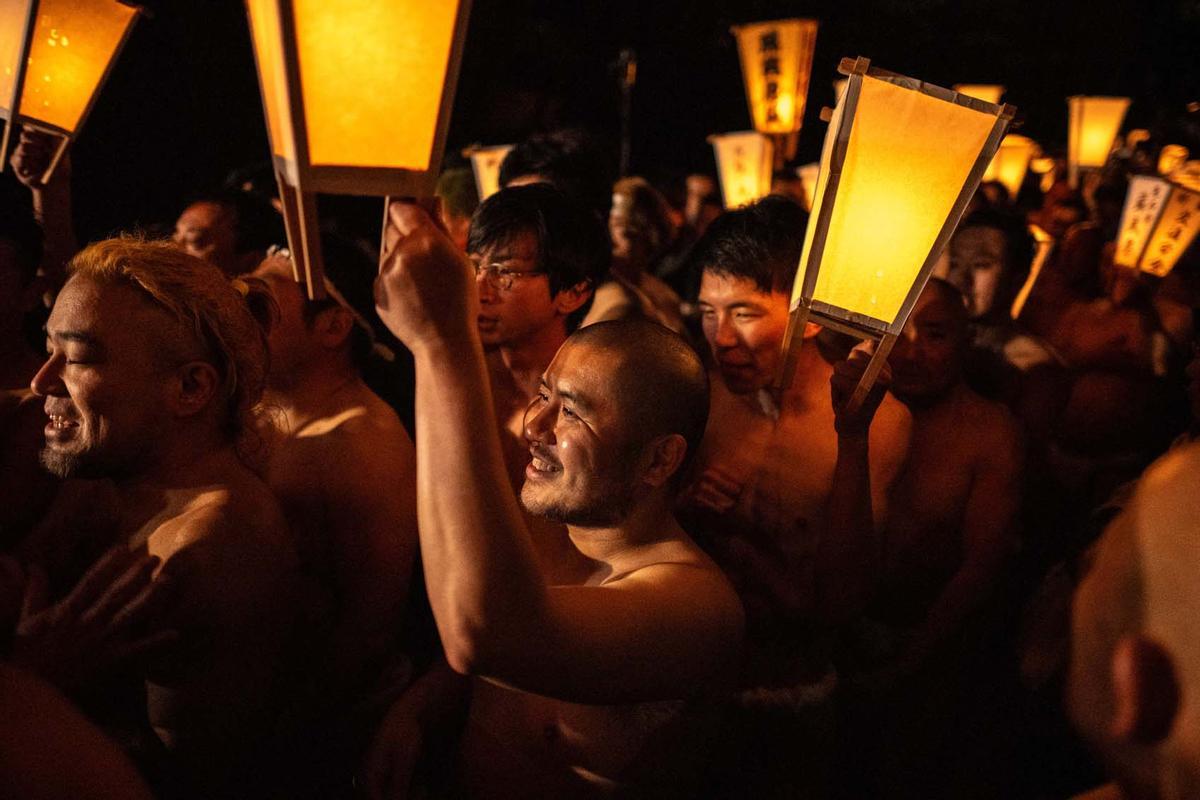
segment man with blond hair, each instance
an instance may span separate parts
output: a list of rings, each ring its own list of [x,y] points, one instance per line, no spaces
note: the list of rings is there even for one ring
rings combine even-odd
[[[156,625],[179,632],[175,645],[137,666],[145,684],[146,720],[169,754],[171,785],[192,785],[203,796],[235,796],[249,767],[244,761],[269,727],[281,682],[280,663],[294,628],[297,561],[276,499],[244,461],[252,449],[250,415],[262,391],[267,366],[263,332],[250,312],[245,295],[213,267],[171,245],[126,238],[97,242],[76,255],[47,324],[48,358],[31,382],[47,416],[42,463],[62,478],[94,479],[111,490],[68,493],[76,501],[54,511],[58,524],[31,541],[27,558],[45,567],[57,584],[74,581],[68,564],[85,564],[104,548],[143,550],[163,563],[156,579],[170,581],[173,601]],[[110,509],[99,499],[112,497]]]

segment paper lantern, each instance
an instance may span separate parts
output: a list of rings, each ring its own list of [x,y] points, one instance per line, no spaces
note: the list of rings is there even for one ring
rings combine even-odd
[[[803,121],[818,27],[818,21],[810,19],[786,19],[738,26],[732,29],[737,41],[747,100],[755,130],[774,137],[777,155],[781,161],[794,157],[795,147]]]
[[[843,59],[838,70],[850,77],[847,90],[834,110],[824,142],[815,204],[809,219],[800,266],[797,273],[779,383],[789,384],[804,324],[810,320],[860,338],[878,340],[874,356],[850,403],[863,400],[997,149],[1016,110],[871,67],[867,59]]]
[[[1035,250],[1029,273],[1025,282],[1015,298],[1010,310],[1010,317],[1015,320],[1019,318],[1035,285],[1038,280],[1055,244],[1054,238],[1047,232],[1039,226],[1030,224],[1028,230],[1035,242]]]
[[[1030,164],[1030,170],[1042,176],[1039,185],[1040,190],[1044,193],[1048,192],[1054,184],[1057,178],[1058,165],[1055,159],[1051,157],[1039,157],[1031,159]]]
[[[1011,199],[1015,200],[1024,181],[1027,170],[1032,159],[1039,149],[1037,144],[1032,139],[1018,134],[1010,134],[1005,136],[984,175],[984,181],[998,181],[1005,186]]]
[[[479,199],[482,202],[500,189],[499,180],[500,170],[504,159],[514,146],[509,144],[486,147],[474,147],[466,149],[462,154],[470,159]]]
[[[755,131],[744,131],[710,136],[708,140],[714,149],[725,208],[731,209],[748,204],[770,193],[773,161],[773,143],[768,137]]]
[[[1187,147],[1176,144],[1167,144],[1160,151],[1157,167],[1159,174],[1168,175],[1180,169],[1188,160],[1190,153]]]
[[[1127,97],[1108,97],[1074,96],[1069,98],[1068,160],[1069,180],[1072,187],[1078,187],[1080,169],[1098,169],[1106,165],[1130,102]]]
[[[246,0],[263,104],[296,277],[302,264],[310,298],[324,293],[315,198],[318,192],[424,198],[433,197],[461,58],[470,0],[444,0],[432,3],[415,0],[338,0]]]
[[[1001,98],[1005,91],[1005,87],[1000,85],[972,84],[957,84],[953,86],[954,91],[993,104],[999,104]]]
[[[1200,227],[1200,192],[1193,190],[1156,176],[1139,175],[1131,177],[1114,254],[1114,264],[1129,268],[1135,268],[1159,277],[1167,275],[1194,239]]]
[[[48,181],[70,142],[76,138],[137,18],[140,9],[112,0],[0,0],[0,117],[8,121],[0,142],[0,171],[4,166],[16,123],[60,136],[62,141],[41,181]]]
[[[845,79],[839,79],[832,82],[833,83],[835,104],[841,97],[849,80]]]
[[[812,163],[796,168],[795,172],[801,180],[805,196],[806,204],[806,210],[811,211],[815,199],[816,185],[818,180],[820,167],[819,163]]]

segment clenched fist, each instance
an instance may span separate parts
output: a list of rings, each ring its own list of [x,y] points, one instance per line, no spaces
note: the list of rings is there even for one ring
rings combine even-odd
[[[467,341],[476,334],[478,300],[472,265],[433,218],[422,208],[411,202],[393,201],[388,208],[379,273],[375,283],[376,311],[388,329],[414,353],[424,347],[441,343]]]

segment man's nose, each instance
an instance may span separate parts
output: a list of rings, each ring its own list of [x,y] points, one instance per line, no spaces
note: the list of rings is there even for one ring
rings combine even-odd
[[[730,316],[726,314],[718,314],[716,327],[714,335],[714,344],[719,347],[732,347],[738,345],[738,336],[734,325]]]
[[[64,359],[57,355],[50,355],[29,383],[33,393],[40,397],[65,394],[65,386],[62,381],[61,374],[61,369]]]
[[[482,302],[491,304],[497,302],[499,298],[498,290],[493,285],[489,274],[486,270],[476,271],[476,284],[479,297]]]
[[[523,423],[523,433],[527,442],[536,442],[548,446],[554,445],[555,441],[553,433],[554,421],[557,417],[558,410],[557,405],[550,402],[542,402],[536,399],[527,409]]]

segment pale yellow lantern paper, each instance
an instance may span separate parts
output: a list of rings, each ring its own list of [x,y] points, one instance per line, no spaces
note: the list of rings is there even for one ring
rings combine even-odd
[[[303,263],[310,296],[321,295],[319,240],[315,205],[317,192],[423,198],[433,197],[459,68],[470,0],[387,0],[246,0],[265,116],[294,260]]]
[[[832,115],[823,148],[814,207],[810,216],[794,290],[781,383],[787,385],[794,360],[792,345],[804,323],[810,320],[881,343],[851,403],[860,402],[872,382],[992,159],[1015,110],[871,67],[866,59],[843,59],[840,69],[850,81]]]
[[[1004,137],[984,176],[984,181],[997,181],[1003,184],[1008,191],[1010,198],[1015,199],[1023,183],[1031,161],[1040,148],[1032,139],[1018,134],[1009,134]]]
[[[499,191],[500,187],[499,177],[502,164],[504,159],[513,146],[512,144],[487,147],[473,147],[465,152],[471,163],[479,199],[484,200]]]
[[[1000,85],[972,84],[957,84],[953,86],[954,91],[985,101],[992,104],[998,104],[1005,91],[1005,87]]]
[[[769,138],[754,130],[709,136],[709,142],[713,145],[725,208],[732,209],[748,204],[770,193],[773,161],[773,144]]]
[[[63,144],[55,158],[55,164],[68,143],[77,135],[139,13],[138,8],[113,0],[0,0],[0,117],[9,121],[0,151],[0,163],[6,162],[7,142],[11,138],[14,113],[18,123],[63,136]]]
[[[795,170],[801,181],[805,196],[806,206],[806,210],[811,211],[815,198],[816,188],[819,175],[820,167],[819,163],[811,163],[797,168]]]
[[[1120,266],[1137,269],[1161,277],[1169,273],[1200,231],[1200,193],[1159,177],[1140,175],[1131,177],[1113,261]]]
[[[1157,167],[1159,174],[1166,176],[1178,171],[1187,161],[1190,155],[1188,148],[1177,144],[1167,144],[1160,151]]]
[[[1106,164],[1130,103],[1130,98],[1124,97],[1075,96],[1068,98],[1069,113],[1068,126],[1068,157],[1069,179],[1072,186],[1078,186],[1078,178],[1080,169],[1098,169]]]

